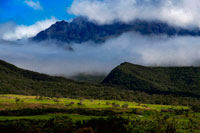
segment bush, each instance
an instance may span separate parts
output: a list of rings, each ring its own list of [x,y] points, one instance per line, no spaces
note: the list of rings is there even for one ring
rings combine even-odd
[[[76,103],[72,102],[69,104],[72,105]]]
[[[194,105],[192,107],[191,105],[191,110],[195,112],[200,112],[200,106]]]
[[[58,104],[60,101],[58,99],[54,99],[52,100]]]
[[[17,104],[21,101],[20,100],[19,98],[15,98],[16,105]]]
[[[114,108],[120,107],[120,104],[114,103],[112,103],[112,107],[116,107]]]
[[[91,98],[90,102],[94,102],[93,98],[92,100]]]
[[[106,105],[111,105],[111,103],[110,102],[106,102]]]
[[[83,105],[83,103],[81,102],[79,102],[78,105]]]
[[[39,100],[43,100],[44,97],[43,96],[39,96]]]
[[[123,103],[122,108],[128,108],[129,105],[128,104],[124,104]]]

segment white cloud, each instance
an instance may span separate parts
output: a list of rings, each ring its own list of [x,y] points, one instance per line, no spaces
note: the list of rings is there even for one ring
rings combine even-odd
[[[36,22],[35,24],[29,26],[23,25],[16,25],[11,27],[8,23],[6,24],[1,24],[0,27],[4,27],[4,33],[0,34],[0,37],[5,40],[14,40],[26,38],[32,37],[34,36],[41,31],[49,27],[57,21],[57,19],[53,17],[50,19],[48,19]]]
[[[42,10],[43,8],[40,3],[39,1],[34,2],[33,0],[25,0],[25,3],[32,8],[36,10]]]
[[[32,42],[25,40],[17,41],[17,43],[8,42],[4,41],[0,41],[0,59],[8,61],[20,67],[27,69],[49,74],[56,75],[63,75],[70,76],[77,73],[107,73],[115,67],[121,63],[127,61],[135,64],[155,66],[198,66],[200,65],[200,37],[183,37],[177,36],[177,37],[155,36],[157,37],[149,36],[143,36],[139,34],[133,33],[126,33],[116,38],[108,40],[102,45],[97,45],[93,43],[89,42],[81,44],[76,44],[72,45],[74,51],[67,51],[61,46],[69,44],[56,44],[56,42],[49,41],[45,42]]]
[[[72,5],[68,11],[68,12],[73,14],[76,15],[80,15],[88,17],[91,20],[97,21],[99,24],[111,23],[116,20],[120,20],[124,22],[128,22],[138,18],[141,19],[145,19],[150,20],[155,19],[168,22],[168,23],[173,24],[180,26],[189,26],[193,25],[198,26],[200,27],[200,14],[199,16],[200,8],[200,4],[199,0],[75,0]]]

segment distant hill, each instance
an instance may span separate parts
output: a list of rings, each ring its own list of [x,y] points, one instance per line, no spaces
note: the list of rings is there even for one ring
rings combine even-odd
[[[194,98],[198,95],[199,97],[199,89],[196,89],[199,83],[197,83],[200,78],[196,76],[199,72],[198,68],[191,68],[187,70],[183,70],[178,68],[177,69],[168,73],[175,74],[174,76],[168,76],[164,70],[159,70],[152,68],[150,69],[145,67],[137,66],[126,63],[115,69],[111,73],[104,81],[104,83],[108,83],[112,85],[102,84],[97,84],[86,82],[81,82],[75,81],[61,77],[51,76],[18,68],[15,66],[4,61],[0,60],[0,94],[13,94],[34,95],[54,97],[62,97],[82,99],[82,98],[93,99],[106,99],[111,100],[113,99],[127,101],[134,101],[138,102],[155,104],[180,105],[195,105],[200,103],[200,99]],[[172,87],[167,91],[172,92],[176,92],[172,89],[176,89],[180,92],[190,92],[190,97],[184,97],[173,95],[159,95],[165,92],[166,87]],[[86,80],[94,82],[94,78],[86,76]],[[81,76],[78,76],[78,80],[83,79],[85,80],[85,75]],[[150,95],[144,92],[144,91],[155,94],[154,95]],[[160,90],[158,95],[156,90],[156,89]],[[184,71],[185,76],[181,73]],[[184,89],[180,89],[181,85]],[[152,87],[147,91],[148,87]],[[141,90],[139,91],[132,91],[134,90]],[[173,79],[169,80],[169,77]],[[174,82],[170,81],[174,79]],[[184,88],[188,86],[190,88]],[[136,73],[140,74],[139,75],[135,74]],[[196,73],[192,72],[196,71]],[[177,85],[178,87],[174,86]]]
[[[146,92],[150,94],[172,94],[179,95],[196,97],[200,97],[200,67],[148,67],[126,63],[122,63],[121,65],[112,70],[110,74],[106,77],[102,83],[105,84],[117,85],[124,89],[133,90],[137,90]]]
[[[80,82],[69,79],[68,79],[61,77],[51,76],[47,75],[22,69],[15,66],[4,61],[0,60],[0,94],[14,94],[35,95],[39,95],[57,97],[81,98],[101,99],[105,99],[132,100],[134,99],[133,94],[134,96],[134,92],[125,91],[121,91],[121,89],[110,86],[108,86],[86,82]],[[79,75],[79,79],[82,78],[86,79],[84,78],[86,77],[80,77]],[[87,80],[91,80],[90,78]]]
[[[55,40],[68,43],[81,43],[89,41],[97,42],[95,43],[103,42],[108,39],[111,38],[121,35],[123,33],[131,31],[137,32],[144,35],[152,35],[150,34],[159,35],[164,35],[173,36],[177,35],[182,36],[200,36],[200,31],[198,28],[189,30],[190,29],[186,29],[178,27],[171,26],[163,22],[157,21],[150,21],[136,20],[128,24],[126,23],[116,22],[112,24],[108,25],[99,25],[93,22],[91,22],[86,19],[82,17],[77,17],[79,18],[75,18],[72,22],[61,21],[57,22],[47,29],[38,33],[34,38],[33,36],[32,40],[36,41]]]
[[[106,74],[101,74],[95,73],[91,74],[83,73],[79,73],[75,75],[74,75],[68,78],[78,81],[80,81],[92,83],[101,83],[103,81],[106,76]]]

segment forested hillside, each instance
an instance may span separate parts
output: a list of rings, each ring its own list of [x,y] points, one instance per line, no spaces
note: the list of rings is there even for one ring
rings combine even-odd
[[[130,90],[137,90],[146,92],[150,94],[172,94],[186,96],[199,97],[200,95],[200,67],[146,67],[129,63],[122,63],[121,65],[117,67],[106,77],[102,83],[107,84],[117,85],[121,87],[122,88]]]

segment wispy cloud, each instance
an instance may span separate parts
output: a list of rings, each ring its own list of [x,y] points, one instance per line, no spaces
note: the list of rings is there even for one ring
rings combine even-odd
[[[52,18],[36,22],[35,24],[29,26],[23,25],[15,25],[12,23],[8,23],[10,22],[3,24],[1,24],[0,27],[2,30],[3,28],[3,32],[0,32],[0,38],[6,40],[14,40],[26,38],[32,37],[34,36],[41,31],[49,27],[57,21],[57,19],[53,17]]]
[[[36,10],[42,10],[43,8],[40,3],[39,1],[34,2],[33,0],[25,0],[25,3],[32,8]]]
[[[111,23],[116,20],[121,20],[119,21],[127,22],[131,21],[135,19],[143,19],[150,20],[154,19],[168,22],[168,23],[180,26],[189,26],[193,25],[198,26],[200,27],[200,14],[199,16],[200,8],[200,4],[199,0],[74,0],[74,1],[68,12],[73,14],[76,15],[80,15],[88,17],[91,20],[96,21],[101,24],[110,23]]]

